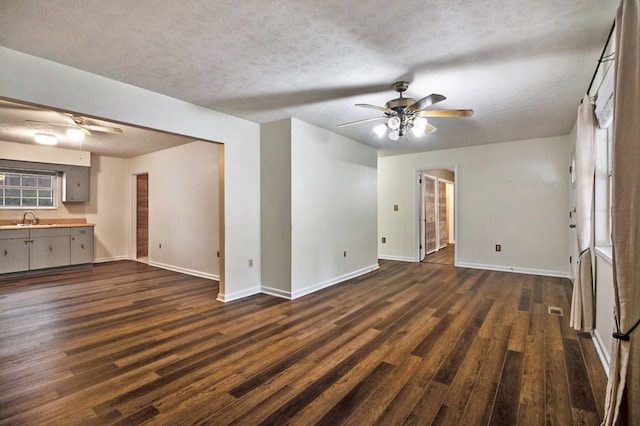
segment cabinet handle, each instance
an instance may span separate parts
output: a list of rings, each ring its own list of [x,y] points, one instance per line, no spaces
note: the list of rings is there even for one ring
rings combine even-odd
[[[81,244],[81,248],[84,249],[84,244]]]
[[[75,241],[75,237],[71,237],[72,241]]]
[[[6,249],[4,251],[4,256],[7,256],[8,253]]]
[[[49,246],[49,251],[52,252],[52,246]]]

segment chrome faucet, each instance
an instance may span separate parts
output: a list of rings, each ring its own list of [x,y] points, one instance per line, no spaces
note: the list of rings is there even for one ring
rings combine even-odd
[[[38,222],[38,220],[33,211],[26,211],[23,216],[22,223],[23,224],[25,224],[27,215],[30,214],[31,214],[32,217],[31,224],[37,224]]]

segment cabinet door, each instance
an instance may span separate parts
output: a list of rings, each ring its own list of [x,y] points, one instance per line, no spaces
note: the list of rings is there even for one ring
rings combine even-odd
[[[19,239],[0,239],[0,273],[8,273],[21,271],[25,271],[29,269],[29,245],[26,238],[21,238]]]
[[[90,167],[74,166],[69,166],[63,175],[63,185],[62,202],[84,202],[89,201],[90,187]]]
[[[70,264],[70,239],[68,235],[65,236],[56,236],[32,238],[30,246],[30,269],[38,269],[62,266],[66,266]]]
[[[93,262],[93,227],[80,227],[78,228],[71,228],[70,233],[71,234],[70,261],[71,265],[91,263]]]

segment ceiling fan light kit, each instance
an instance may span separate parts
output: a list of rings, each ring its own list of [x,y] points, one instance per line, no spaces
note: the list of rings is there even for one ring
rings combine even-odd
[[[47,133],[36,133],[34,139],[36,143],[44,145],[56,145],[57,143],[57,138],[55,135]]]
[[[75,115],[68,113],[58,112],[59,116],[63,118],[66,122],[65,123],[55,122],[50,122],[35,120],[26,120],[27,122],[38,123],[38,125],[55,126],[67,127],[68,128],[65,133],[67,138],[73,142],[82,142],[87,135],[92,136],[91,131],[111,133],[123,133],[122,129],[117,127],[97,125],[86,123],[84,117]],[[37,133],[35,139],[37,143],[49,145],[55,145],[57,142],[57,138],[55,135],[47,133]],[[37,135],[49,135],[45,137]],[[41,142],[38,140],[43,140],[46,142]]]
[[[79,142],[83,141],[85,137],[85,132],[81,129],[77,128],[73,127],[75,128],[70,128],[66,130],[66,134],[69,139],[74,142]]]
[[[418,100],[408,97],[403,97],[403,93],[407,90],[409,83],[405,81],[399,81],[393,84],[393,89],[399,93],[399,97],[388,101],[384,107],[367,104],[357,104],[355,106],[374,109],[382,112],[386,115],[341,124],[337,127],[341,127],[383,119],[387,119],[386,124],[375,126],[374,131],[378,137],[383,137],[386,132],[389,139],[393,141],[397,141],[411,129],[414,136],[418,137],[426,133],[433,133],[438,129],[427,121],[427,117],[469,117],[473,115],[473,110],[468,109],[462,110],[429,110],[431,106],[446,99],[444,95],[432,94]]]

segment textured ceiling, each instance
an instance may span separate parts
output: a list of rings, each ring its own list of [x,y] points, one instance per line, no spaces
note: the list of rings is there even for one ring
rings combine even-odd
[[[193,138],[116,123],[83,116],[83,124],[111,127],[118,127],[123,133],[114,133],[94,131],[81,142],[74,142],[67,137],[65,133],[69,126],[70,121],[60,112],[0,99],[0,140],[21,143],[33,144],[35,133],[48,133],[56,136],[58,140],[57,147],[69,149],[77,149],[91,152],[95,154],[123,158],[130,158],[192,142]]]
[[[311,1],[239,1],[184,0],[180,2],[141,0],[47,0],[0,0],[0,45],[128,83],[212,109],[262,123],[291,116],[394,154],[567,134],[575,121],[577,105],[588,85],[611,26],[618,1],[580,0],[443,1],[427,0],[345,2],[341,0]],[[411,83],[406,95],[417,99],[434,92],[448,97],[433,108],[474,108],[474,117],[462,119],[432,118],[436,133],[395,143],[373,136],[374,123],[338,128],[340,123],[378,116],[377,111],[354,107],[355,102],[382,105],[396,95],[390,85],[401,78]]]

